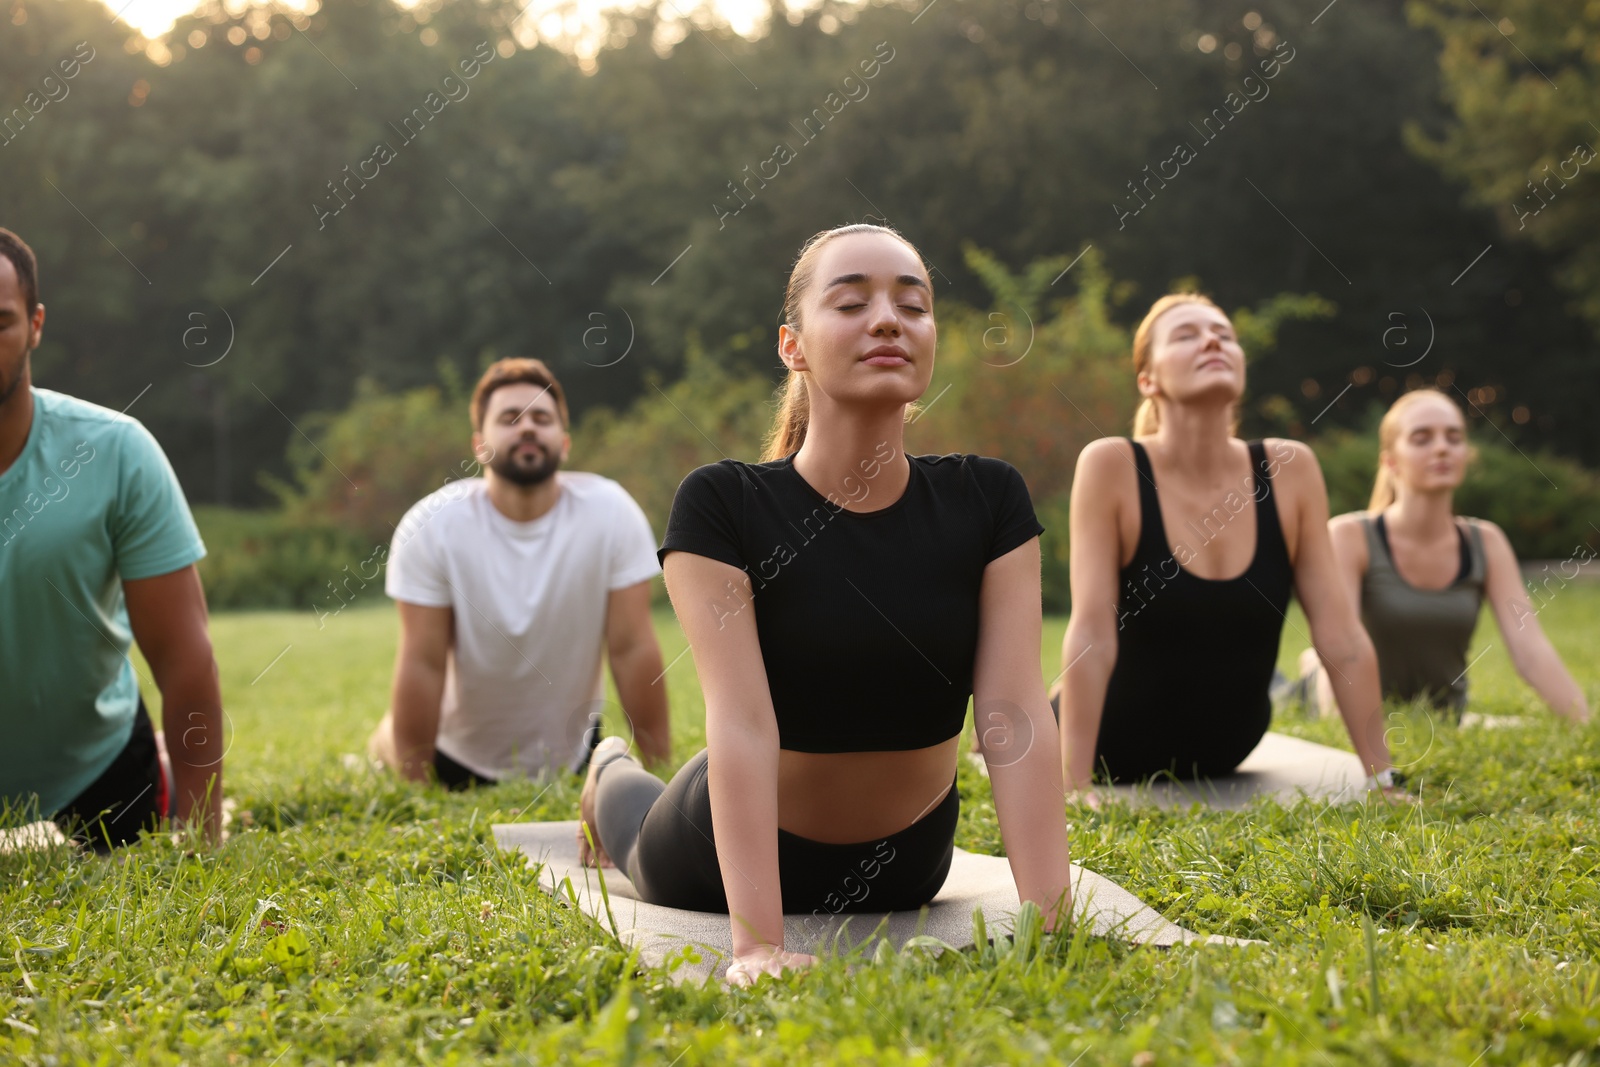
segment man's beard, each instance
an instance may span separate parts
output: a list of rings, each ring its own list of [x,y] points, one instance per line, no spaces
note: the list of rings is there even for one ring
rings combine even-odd
[[[491,459],[489,467],[498,476],[513,484],[526,488],[541,484],[551,478],[560,468],[561,462],[559,457],[552,455],[541,446],[535,446],[536,450],[525,459],[519,459],[517,449],[521,447],[520,441],[518,446]]]
[[[22,360],[18,362],[11,377],[8,380],[0,369],[0,405],[4,405],[17,390],[23,380],[23,370],[27,360],[27,353]]]

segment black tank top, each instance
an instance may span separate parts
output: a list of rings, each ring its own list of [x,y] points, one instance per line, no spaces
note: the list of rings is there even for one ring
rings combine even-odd
[[[1266,733],[1272,713],[1268,692],[1294,578],[1275,503],[1271,477],[1276,461],[1268,461],[1262,441],[1248,443],[1253,472],[1249,483],[1227,493],[1201,523],[1188,522],[1180,538],[1168,542],[1148,453],[1140,443],[1131,441],[1137,467],[1140,502],[1140,536],[1134,558],[1122,569],[1118,611],[1118,656],[1107,691],[1098,737],[1095,768],[1108,770],[1113,780],[1135,780],[1168,770],[1180,777],[1230,774]],[[1252,495],[1255,500],[1256,548],[1250,563],[1240,576],[1222,580],[1202,579],[1183,569],[1178,559],[1190,560],[1247,509]]]

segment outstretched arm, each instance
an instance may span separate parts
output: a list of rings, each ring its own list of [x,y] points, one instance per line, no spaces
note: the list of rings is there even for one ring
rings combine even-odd
[[[1391,768],[1391,762],[1383,729],[1381,693],[1375,648],[1362,625],[1349,589],[1351,580],[1348,566],[1342,571],[1328,531],[1329,511],[1325,484],[1315,456],[1305,444],[1285,441],[1280,444],[1292,449],[1299,462],[1284,462],[1278,471],[1281,507],[1295,509],[1295,541],[1291,544],[1295,590],[1310,624],[1312,642],[1329,675],[1335,699],[1363,768],[1369,776]]]
[[[1516,556],[1504,532],[1493,523],[1479,521],[1486,557],[1485,591],[1516,670],[1554,711],[1572,721],[1582,723],[1588,720],[1590,712],[1585,694],[1566,668],[1539,623],[1522,583]]]
[[[1021,900],[1039,905],[1048,929],[1064,928],[1071,913],[1069,848],[1066,831],[1057,729],[1047,699],[1036,656],[1041,634],[1040,541],[1035,537],[986,565],[980,593],[980,628],[974,667],[974,723],[989,772],[1002,838]]]
[[[1070,582],[1072,611],[1063,644],[1060,692],[1063,779],[1068,791],[1086,790],[1091,784],[1098,734],[1107,691],[1118,653],[1118,588],[1121,566],[1120,510],[1133,457],[1125,441],[1104,439],[1087,446],[1079,456],[1071,494],[1070,525]]]
[[[453,610],[449,607],[432,607],[396,601],[402,627],[391,696],[395,755],[400,764],[395,769],[408,780],[427,782],[433,766],[453,623]]]
[[[162,699],[161,722],[171,762],[175,789],[174,821],[201,831],[212,843],[220,838],[224,741],[222,708],[217,668],[207,629],[207,607],[197,569],[192,565],[167,574],[122,583],[133,636],[151,668]]]
[[[682,551],[669,551],[664,560],[664,575],[672,603],[689,642],[705,699],[709,794],[716,848],[730,914],[735,960],[729,975],[748,978],[786,962],[777,839],[779,735],[746,575],[731,564]]]
[[[608,656],[622,706],[631,726],[636,743],[646,765],[662,764],[670,759],[670,730],[666,690],[660,649],[650,616],[650,584],[649,580],[609,592],[605,628]]]

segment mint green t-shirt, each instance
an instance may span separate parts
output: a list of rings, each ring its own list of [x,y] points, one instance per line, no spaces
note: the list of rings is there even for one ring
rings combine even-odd
[[[0,477],[0,738],[0,802],[28,806],[36,796],[40,814],[49,815],[63,808],[106,770],[130,738],[140,690],[128,654],[132,637],[121,582],[167,574],[192,564],[206,553],[174,472],[153,436],[133,418],[57,392],[34,388],[33,424],[21,455]]]

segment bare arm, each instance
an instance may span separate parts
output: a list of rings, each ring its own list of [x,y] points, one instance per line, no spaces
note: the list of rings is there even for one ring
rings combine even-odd
[[[1070,870],[1057,732],[1035,656],[1041,633],[1040,543],[1036,537],[986,565],[980,593],[980,628],[974,667],[974,712],[990,778],[1003,841],[1021,901],[1033,901],[1043,912],[1047,929],[1064,928],[1070,913]]]
[[[1131,450],[1122,440],[1104,439],[1087,446],[1079,456],[1071,494],[1070,523],[1070,583],[1072,611],[1063,644],[1060,692],[1063,775],[1066,788],[1075,791],[1090,787],[1099,728],[1109,681],[1118,656],[1118,606],[1121,553],[1118,503],[1132,460]]]
[[[1493,523],[1479,522],[1486,558],[1485,591],[1516,670],[1555,712],[1574,722],[1582,723],[1588,720],[1590,712],[1585,694],[1566,668],[1540,625],[1522,582],[1516,556],[1504,532]]]
[[[397,600],[401,626],[401,633],[392,689],[391,704],[395,748],[401,776],[413,781],[428,781],[432,769],[453,623],[453,608],[417,605]]]
[[[721,868],[732,927],[734,954],[739,961],[783,949],[784,931],[777,845],[779,735],[746,575],[728,563],[676,550],[665,557],[664,575],[673,606],[690,644],[705,700],[709,790],[717,857]],[[744,590],[744,600],[733,594],[732,589]]]
[[[217,668],[207,629],[208,616],[204,593],[196,568],[192,565],[166,575],[125,581],[123,586],[130,623],[135,640],[150,665],[162,699],[161,721],[172,767],[175,789],[175,821],[199,829],[212,843],[219,839],[221,826],[224,739],[222,706]]]
[[[1283,442],[1301,462],[1286,462],[1279,468],[1280,506],[1295,508],[1295,539],[1291,546],[1296,594],[1310,623],[1312,642],[1329,674],[1336,701],[1361,764],[1369,775],[1388,769],[1391,764],[1383,729],[1380,684],[1375,650],[1359,618],[1356,599],[1351,596],[1348,571],[1342,569],[1329,534],[1327,492],[1315,454],[1301,442]]]
[[[1361,522],[1364,513],[1352,513],[1331,519],[1328,523],[1328,532],[1334,552],[1339,579],[1351,604],[1355,606],[1359,617],[1362,585],[1369,563],[1366,535]]]
[[[612,672],[621,702],[640,752],[649,766],[670,760],[670,730],[668,704],[660,650],[650,615],[651,582],[647,581],[612,591],[608,597],[606,617],[606,644]]]

